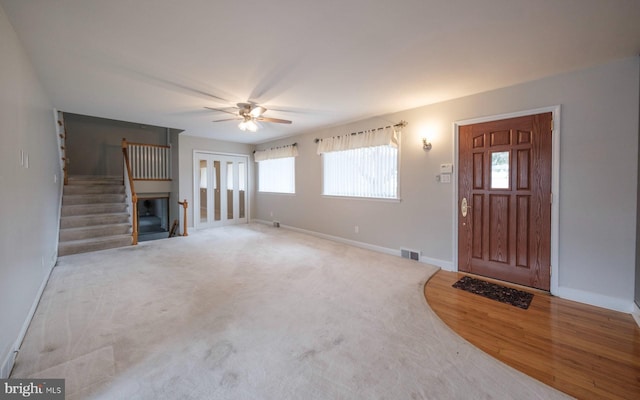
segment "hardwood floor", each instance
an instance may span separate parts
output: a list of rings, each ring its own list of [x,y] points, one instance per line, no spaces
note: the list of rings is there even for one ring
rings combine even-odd
[[[640,399],[640,329],[630,315],[561,299],[533,289],[534,297],[528,310],[524,310],[451,287],[464,274],[439,270],[425,286],[425,296],[429,305],[444,322],[461,336],[490,355],[540,381],[579,399]],[[516,287],[522,291],[529,288]]]

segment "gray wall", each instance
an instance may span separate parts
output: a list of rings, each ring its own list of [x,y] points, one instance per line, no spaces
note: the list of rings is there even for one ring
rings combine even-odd
[[[162,145],[167,145],[166,134],[166,128],[152,126],[112,120],[69,113],[65,113],[65,123],[67,135],[67,156],[70,175],[123,175],[123,168],[121,140],[125,137],[129,142]]]
[[[255,218],[261,220],[278,219],[282,224],[395,250],[403,247],[422,252],[427,260],[445,267],[452,267],[453,257],[454,185],[436,183],[439,164],[454,162],[455,144],[452,125],[455,121],[561,105],[560,192],[554,195],[560,202],[559,240],[559,292],[560,296],[631,312],[634,289],[636,230],[636,197],[638,164],[639,61],[636,57],[515,86],[310,133],[257,146],[261,148],[297,142],[300,154],[296,161],[296,196],[256,193]],[[401,157],[401,202],[391,202],[327,198],[321,196],[321,158],[315,154],[314,138],[338,135],[399,122],[402,118],[410,123],[402,132]],[[423,135],[432,136],[433,149],[425,154],[420,144]],[[355,233],[354,225],[359,225],[359,233]]]
[[[59,205],[61,189],[61,174],[54,116],[52,107],[2,8],[0,7],[0,112],[0,211],[0,334],[0,377],[5,378],[13,361],[13,352],[19,344],[18,340],[23,333],[42,286],[55,262],[57,247]],[[28,163],[21,163],[20,150],[28,157]]]
[[[193,199],[194,187],[193,183],[194,177],[193,154],[194,150],[218,153],[240,154],[241,155],[252,155],[254,147],[251,145],[214,140],[193,136],[189,136],[187,131],[179,136],[179,167],[180,171],[179,196],[180,200],[187,199],[189,205],[188,210],[188,227],[193,227]],[[248,188],[254,188],[253,168],[251,166],[253,158],[249,156],[248,181]],[[252,211],[255,200],[254,191],[250,190],[248,194],[249,208],[248,217],[252,219]]]
[[[635,294],[634,298],[636,306],[640,308],[640,161],[638,167],[638,181],[637,206],[636,239],[636,257],[635,280]],[[639,142],[638,151],[638,160],[640,160],[640,144]],[[638,134],[640,139],[640,123],[639,125]],[[640,96],[640,86],[639,88],[639,98]],[[640,116],[640,107],[638,110]],[[640,85],[640,78],[639,83]]]
[[[64,113],[67,136],[67,157],[69,161],[69,175],[123,175],[123,160],[121,142],[122,138],[126,138],[128,142],[172,146],[172,181],[135,181],[135,188],[138,195],[160,196],[164,193],[170,192],[170,221],[177,219],[182,215],[178,205],[179,155],[179,142],[178,138],[181,131],[174,129],[169,129],[169,138],[167,142],[167,128],[101,118],[70,113]]]

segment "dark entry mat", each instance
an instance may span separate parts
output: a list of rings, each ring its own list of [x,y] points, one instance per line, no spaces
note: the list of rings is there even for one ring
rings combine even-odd
[[[466,276],[465,276],[451,286],[455,288],[461,289],[484,297],[524,309],[528,309],[533,297],[532,293],[526,292],[492,283]]]

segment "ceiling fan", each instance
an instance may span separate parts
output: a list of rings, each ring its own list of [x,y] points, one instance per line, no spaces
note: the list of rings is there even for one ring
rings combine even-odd
[[[253,132],[257,131],[258,127],[257,122],[266,122],[287,124],[291,124],[293,121],[288,120],[266,117],[262,116],[268,109],[254,103],[237,103],[237,111],[232,112],[225,109],[206,107],[204,108],[214,111],[224,112],[229,114],[236,115],[234,118],[229,118],[212,121],[215,122],[219,122],[235,120],[240,120],[241,122],[238,126],[241,130]]]

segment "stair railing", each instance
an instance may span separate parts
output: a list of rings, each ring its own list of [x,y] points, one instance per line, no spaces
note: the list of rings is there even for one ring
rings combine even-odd
[[[67,166],[68,162],[66,156],[66,136],[67,138],[66,128],[63,122],[63,113],[58,111],[57,114],[58,133],[61,158],[61,166],[63,173],[63,179],[64,185],[68,185],[68,170]]]
[[[132,205],[131,221],[132,223],[132,245],[138,245],[138,224],[137,195],[135,191],[134,183],[131,165],[128,152],[128,145],[126,139],[122,138],[122,148],[124,163],[124,168],[126,173],[125,186],[127,192],[127,196],[131,199]]]
[[[147,144],[127,142],[127,146],[130,162],[132,169],[132,175],[134,180],[167,181],[171,180],[171,146],[163,145]]]

